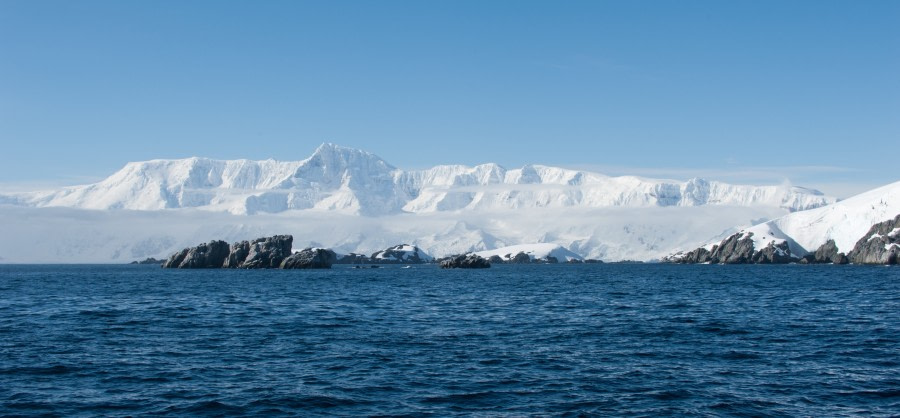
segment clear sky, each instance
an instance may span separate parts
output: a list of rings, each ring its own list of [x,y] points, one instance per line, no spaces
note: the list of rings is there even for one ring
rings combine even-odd
[[[496,162],[508,167],[537,163],[668,178],[704,177],[739,182],[774,183],[787,179],[837,195],[899,180],[897,158],[900,147],[900,1],[404,1],[80,1],[2,0],[0,12],[0,184],[78,183],[105,177],[129,161],[193,156],[292,160],[305,158],[323,141],[372,151],[399,168],[422,168],[436,164]]]

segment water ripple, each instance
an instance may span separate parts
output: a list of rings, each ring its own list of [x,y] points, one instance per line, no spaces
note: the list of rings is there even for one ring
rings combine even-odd
[[[317,271],[173,271],[143,266],[0,266],[0,415],[390,415],[655,415],[897,416],[900,406],[900,269],[847,266],[760,266],[565,265],[448,272],[431,267]]]

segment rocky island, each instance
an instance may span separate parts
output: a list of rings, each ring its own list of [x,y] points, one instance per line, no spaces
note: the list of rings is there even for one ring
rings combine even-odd
[[[490,268],[492,264],[488,260],[474,253],[465,254],[452,256],[440,260],[440,267],[445,269],[464,268]]]
[[[325,269],[330,268],[336,260],[336,256],[334,252],[328,249],[308,248],[292,253],[293,236],[289,235],[277,235],[271,237],[261,238],[250,241],[242,241],[230,245],[224,241],[212,241],[193,247],[186,248],[172,255],[162,264],[163,268],[197,269],[220,268],[255,269]]]

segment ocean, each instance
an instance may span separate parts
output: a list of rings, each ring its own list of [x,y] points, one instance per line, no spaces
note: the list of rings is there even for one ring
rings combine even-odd
[[[165,270],[155,266],[81,265],[0,265],[0,415],[122,416],[143,415],[510,415],[653,415],[712,415],[895,416],[900,414],[900,267],[604,264],[496,266],[485,270],[442,270],[432,265],[362,269],[337,266],[330,270]]]

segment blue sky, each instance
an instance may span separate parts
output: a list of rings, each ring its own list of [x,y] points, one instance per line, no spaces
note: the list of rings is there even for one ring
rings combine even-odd
[[[698,176],[737,182],[773,183],[788,180],[839,195],[898,180],[896,160],[900,131],[900,1],[598,1],[576,2],[478,1],[79,1],[3,0],[0,11],[0,184],[78,183],[107,176],[129,161],[182,157],[303,159],[323,141],[370,150],[400,168],[422,168],[436,164],[497,162],[509,168],[534,163],[594,169],[609,173],[678,178]]]

